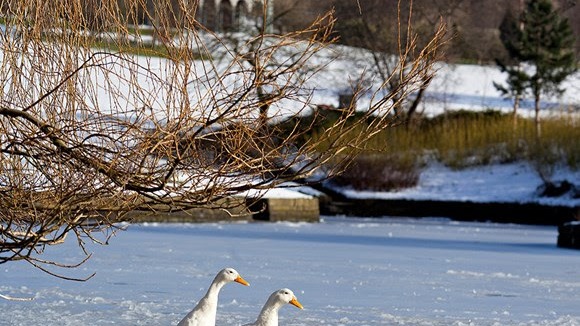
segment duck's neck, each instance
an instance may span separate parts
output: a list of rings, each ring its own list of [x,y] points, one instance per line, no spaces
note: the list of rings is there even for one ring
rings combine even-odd
[[[213,304],[217,305],[219,293],[221,289],[225,284],[225,282],[214,279],[214,280],[210,286],[205,296],[204,297],[207,301],[212,303]]]
[[[278,312],[282,305],[280,302],[276,301],[269,300],[264,306],[260,313],[257,321],[259,325],[272,326],[278,326]]]

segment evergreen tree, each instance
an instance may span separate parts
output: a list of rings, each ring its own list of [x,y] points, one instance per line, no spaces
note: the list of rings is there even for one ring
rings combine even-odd
[[[510,29],[511,37],[507,37],[508,33],[504,34],[503,42],[511,57],[517,62],[524,64],[528,69],[509,68],[505,64],[503,69],[508,73],[507,89],[512,94],[522,95],[528,89],[532,95],[535,103],[535,117],[537,133],[540,136],[540,125],[539,114],[542,95],[561,94],[564,90],[560,88],[560,84],[570,75],[576,71],[576,62],[574,54],[574,44],[575,40],[568,20],[560,15],[554,9],[550,0],[529,0],[524,11],[520,17],[520,25],[515,29]]]
[[[500,39],[504,45],[508,53],[508,58],[507,62],[496,58],[496,62],[502,72],[507,73],[508,77],[505,85],[498,83],[493,83],[496,88],[506,97],[513,98],[513,114],[514,130],[517,125],[517,112],[519,108],[520,102],[526,92],[526,86],[528,82],[528,76],[522,70],[521,60],[518,56],[521,46],[519,41],[522,38],[521,23],[510,9],[505,15],[499,28],[500,32]]]

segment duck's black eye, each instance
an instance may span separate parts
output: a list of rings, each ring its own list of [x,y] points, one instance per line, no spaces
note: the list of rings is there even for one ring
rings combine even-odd
[[[284,292],[284,294],[289,294],[289,292]]]

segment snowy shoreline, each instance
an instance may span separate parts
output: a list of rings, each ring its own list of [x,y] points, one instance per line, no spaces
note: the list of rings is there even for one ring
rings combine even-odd
[[[489,221],[493,222],[547,225],[559,225],[580,218],[580,198],[576,198],[571,191],[559,197],[547,197],[538,195],[538,188],[543,181],[528,163],[518,163],[489,165],[459,170],[453,170],[439,164],[430,165],[421,174],[419,184],[411,188],[390,192],[357,191],[352,189],[327,186],[333,200],[321,200],[321,210],[323,214],[374,217],[388,216],[428,217],[433,216],[444,217],[462,221]],[[554,172],[553,181],[565,180],[576,186],[576,193],[580,183],[580,171],[573,171],[564,167]]]
[[[446,201],[460,201],[482,203],[535,203],[548,206],[580,207],[580,198],[572,198],[568,195],[557,197],[539,197],[536,189],[543,183],[536,172],[525,162],[500,164],[481,166],[459,170],[453,170],[437,163],[430,165],[421,173],[419,184],[415,187],[392,192],[381,192],[357,191],[350,189],[334,189],[348,198],[359,199],[396,199]],[[553,180],[567,180],[576,185],[580,185],[580,171],[573,171],[566,168],[562,168],[555,171],[553,175]]]

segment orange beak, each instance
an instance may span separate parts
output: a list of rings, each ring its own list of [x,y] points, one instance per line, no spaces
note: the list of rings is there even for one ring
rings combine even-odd
[[[297,307],[298,308],[303,309],[303,308],[302,304],[298,301],[296,297],[293,297],[291,301],[289,303]]]
[[[247,286],[251,285],[244,279],[240,276],[238,276],[234,281],[246,286]]]

